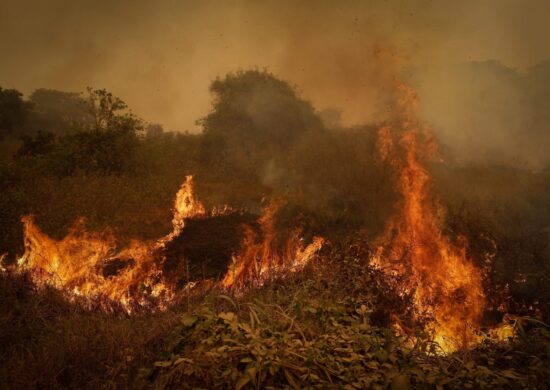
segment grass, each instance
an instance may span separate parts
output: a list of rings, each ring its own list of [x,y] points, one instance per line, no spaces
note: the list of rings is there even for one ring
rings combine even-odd
[[[205,301],[192,307],[191,312],[182,314],[171,343],[148,373],[148,385],[157,388],[391,388],[397,389],[418,388],[545,388],[550,369],[550,334],[543,326],[522,333],[508,343],[500,343],[488,338],[474,350],[442,355],[438,345],[431,342],[418,323],[414,325],[407,313],[408,303],[388,287],[378,273],[367,266],[352,245],[343,255],[341,247],[327,260],[315,265],[303,274],[291,276],[283,281],[275,281],[259,290],[231,297],[214,291]],[[414,340],[397,335],[390,328],[390,323],[397,313],[415,331]]]
[[[17,389],[50,388],[129,388],[140,368],[152,362],[163,346],[164,338],[178,321],[174,312],[129,316],[119,313],[107,313],[87,310],[77,303],[67,303],[59,292],[49,289],[37,290],[25,276],[2,274],[0,278],[0,380],[3,388]]]
[[[364,263],[365,242],[355,240],[328,250],[303,272],[272,281],[262,288],[242,293],[224,291],[214,288],[205,296],[197,297],[164,313],[143,313],[131,316],[84,309],[78,302],[68,303],[58,291],[34,288],[24,276],[4,275],[0,278],[0,339],[1,351],[0,382],[10,388],[302,388],[496,388],[545,388],[550,374],[550,335],[544,326],[527,326],[509,343],[498,343],[488,340],[474,350],[445,355],[439,354],[437,345],[430,342],[408,313],[409,303],[393,291],[380,275]],[[398,313],[405,327],[416,329],[414,342],[396,334],[389,328]]]
[[[366,265],[369,243],[358,238],[349,240],[350,227],[344,223],[339,243],[327,248],[322,257],[302,273],[271,282],[260,289],[240,294],[214,289],[203,295],[163,313],[142,313],[130,316],[116,311],[110,313],[87,309],[78,302],[68,302],[59,291],[35,288],[24,275],[0,274],[0,387],[17,389],[32,388],[285,388],[302,387],[331,388],[547,388],[550,375],[550,339],[545,326],[528,321],[511,343],[496,343],[489,339],[474,350],[443,356],[422,331],[422,324],[413,320],[409,302],[391,289],[383,277]],[[116,234],[121,240],[158,238],[169,231],[173,198],[185,174],[193,172],[192,165],[170,163],[175,157],[168,156],[163,167],[136,176],[124,175],[54,177],[3,161],[0,174],[5,190],[0,192],[0,255],[7,251],[11,262],[22,252],[21,214],[36,213],[41,228],[54,237],[62,237],[77,217],[86,216],[91,231],[116,226]],[[449,225],[469,237],[480,237],[469,244],[484,244],[483,231],[494,231],[499,245],[489,283],[503,294],[505,284],[514,298],[529,308],[537,300],[542,308],[547,307],[548,246],[544,235],[531,241],[523,239],[512,240],[516,233],[485,228],[484,224],[475,230],[468,221],[458,219]],[[503,207],[499,217],[534,215],[522,224],[494,217],[495,225],[518,230],[525,225],[544,233],[548,215],[546,197],[531,189],[545,188],[549,176],[547,172],[532,177],[542,183],[532,188],[511,207]],[[236,194],[246,199],[256,197],[254,191],[235,186],[223,196],[221,185],[204,181],[197,189],[201,200],[215,204]],[[397,319],[416,336],[414,343],[395,334],[390,328]],[[529,283],[519,285],[513,280],[520,270],[530,276]],[[307,214],[307,209],[297,207],[287,210],[291,216]],[[486,213],[480,200],[480,211],[474,213],[473,220]],[[348,220],[337,215],[327,221]],[[344,205],[336,204],[335,210],[348,210]],[[455,190],[448,182],[439,187]],[[469,188],[462,181],[454,187]],[[311,207],[313,214],[324,208]],[[360,195],[362,186],[352,187]],[[457,200],[466,197],[458,193]]]

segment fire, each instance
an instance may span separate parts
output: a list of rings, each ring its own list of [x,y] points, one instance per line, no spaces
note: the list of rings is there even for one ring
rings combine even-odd
[[[263,214],[258,221],[260,226],[261,236],[249,226],[245,226],[245,238],[240,252],[232,258],[232,262],[222,282],[223,286],[227,289],[231,288],[240,289],[244,287],[261,286],[265,281],[274,276],[288,271],[295,272],[303,268],[323,246],[324,239],[320,237],[314,237],[312,242],[305,247],[301,235],[301,229],[297,228],[290,232],[289,237],[281,244],[275,227],[275,216],[282,204],[281,200],[274,200],[264,210]]]
[[[235,212],[228,206],[217,207],[208,214],[202,203],[194,197],[192,176],[187,176],[176,196],[171,232],[157,241],[145,242],[134,240],[126,248],[118,248],[116,239],[111,231],[95,232],[87,231],[83,220],[77,221],[64,238],[57,240],[50,237],[40,230],[31,215],[23,217],[25,249],[24,255],[18,260],[19,271],[28,272],[37,285],[48,285],[63,291],[70,297],[79,296],[108,308],[114,303],[121,305],[128,313],[137,308],[165,309],[176,296],[175,287],[166,282],[161,268],[165,259],[164,250],[171,241],[181,235],[187,220]],[[274,217],[282,201],[274,201],[266,209],[259,221],[263,241],[251,226],[244,225],[244,238],[241,252],[233,257],[233,262],[222,282],[224,288],[238,288],[258,286],[270,277],[283,272],[300,270],[323,245],[323,239],[316,236],[311,244],[305,246],[300,237],[301,229],[294,229],[286,240],[280,240],[274,225]]]
[[[382,243],[373,259],[374,264],[383,267],[386,272],[408,276],[409,283],[403,287],[404,292],[412,292],[417,316],[432,318],[428,329],[444,351],[451,351],[472,345],[475,341],[475,335],[485,302],[480,272],[466,256],[466,239],[460,236],[455,243],[443,234],[443,208],[430,194],[430,174],[422,164],[422,159],[434,153],[435,144],[429,135],[429,131],[416,118],[417,97],[414,91],[406,85],[399,85],[400,98],[397,105],[399,120],[382,128],[379,133],[381,155],[399,171],[397,188],[402,196],[399,213],[392,218],[381,240]]]
[[[196,199],[194,195],[193,184],[193,175],[188,175],[178,191],[176,195],[174,210],[174,214],[172,222],[173,230],[167,236],[159,240],[157,246],[163,246],[168,242],[169,242],[179,235],[185,226],[185,220],[205,215],[206,213],[205,209],[201,202]]]
[[[134,240],[125,248],[119,249],[115,238],[110,231],[98,232],[87,232],[82,220],[77,221],[64,238],[56,240],[48,236],[40,230],[30,215],[23,218],[25,249],[24,255],[18,260],[19,270],[29,272],[35,283],[42,285],[48,285],[65,291],[70,295],[82,296],[91,300],[107,304],[118,303],[129,312],[136,307],[149,307],[164,308],[174,297],[174,290],[164,282],[160,266],[163,260],[162,251],[166,244],[181,233],[186,219],[198,217],[205,214],[204,206],[194,198],[192,176],[187,176],[176,197],[172,232],[155,242],[143,242]]]

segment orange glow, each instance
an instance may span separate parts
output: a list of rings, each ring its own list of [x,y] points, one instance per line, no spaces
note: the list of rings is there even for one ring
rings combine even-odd
[[[188,175],[178,191],[176,195],[174,210],[174,215],[172,221],[173,228],[171,233],[170,233],[165,237],[159,240],[157,244],[159,246],[163,246],[168,242],[172,240],[180,234],[184,227],[186,218],[187,219],[195,218],[206,214],[205,209],[201,202],[196,199],[194,195],[193,184],[193,175]]]
[[[96,232],[87,231],[82,220],[78,220],[62,240],[54,240],[39,229],[31,215],[23,217],[25,244],[25,253],[18,261],[19,271],[29,272],[36,285],[48,285],[63,291],[70,297],[79,296],[108,309],[114,304],[122,306],[128,313],[137,308],[165,309],[176,296],[175,288],[164,280],[162,269],[165,246],[181,234],[188,219],[222,215],[234,211],[228,206],[217,207],[207,214],[203,204],[194,197],[192,176],[187,176],[176,196],[172,223],[173,227],[170,233],[156,241],[144,242],[134,240],[126,248],[118,248],[116,239],[110,231]],[[298,229],[293,230],[285,241],[280,244],[274,225],[274,217],[282,202],[276,200],[268,206],[259,221],[262,239],[251,226],[245,225],[242,250],[235,255],[222,283],[223,288],[242,288],[260,286],[270,277],[288,271],[293,272],[302,268],[322,246],[324,240],[316,236],[311,244],[304,246]]]
[[[90,232],[86,230],[82,220],[77,221],[66,236],[61,241],[51,238],[41,231],[30,215],[22,218],[24,228],[25,254],[18,260],[19,270],[29,272],[35,283],[39,285],[48,285],[64,291],[71,295],[81,296],[105,306],[118,302],[128,313],[137,307],[159,308],[163,309],[175,296],[173,288],[164,283],[160,265],[164,261],[161,249],[170,241],[181,233],[186,219],[199,217],[205,214],[204,206],[194,198],[192,176],[187,176],[177,194],[174,209],[173,228],[171,233],[157,241],[145,242],[134,240],[125,248],[119,249],[115,238],[109,231],[99,232]]]
[[[382,128],[379,132],[379,147],[382,157],[391,163],[399,172],[397,188],[402,197],[399,206],[399,211],[391,220],[384,235],[380,238],[377,252],[372,262],[388,273],[408,276],[406,285],[401,287],[404,293],[413,293],[415,312],[419,317],[432,319],[427,329],[433,334],[433,339],[447,352],[472,345],[475,341],[475,335],[485,302],[480,272],[466,256],[466,238],[458,237],[455,243],[443,234],[443,209],[430,193],[430,175],[421,160],[434,154],[434,144],[425,125],[416,119],[417,98],[415,92],[407,85],[399,85],[399,97],[397,107],[398,120]]]
[[[261,236],[249,226],[245,226],[245,238],[243,242],[241,251],[233,257],[232,262],[222,282],[224,288],[242,289],[246,287],[259,287],[267,280],[275,275],[290,271],[295,272],[303,268],[322,247],[324,239],[320,237],[314,237],[312,243],[304,247],[300,228],[294,229],[283,243],[278,243],[278,236],[274,224],[276,214],[282,204],[281,200],[274,200],[264,210],[263,214],[258,221],[260,225]]]

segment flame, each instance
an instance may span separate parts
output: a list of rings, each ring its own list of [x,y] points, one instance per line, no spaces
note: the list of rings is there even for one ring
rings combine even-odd
[[[400,212],[391,219],[372,262],[389,273],[408,276],[407,286],[402,286],[404,292],[413,294],[416,315],[433,319],[427,328],[444,351],[448,352],[469,346],[475,342],[477,329],[485,302],[480,272],[466,256],[466,239],[460,236],[455,243],[443,234],[443,208],[430,194],[431,175],[422,164],[423,157],[433,155],[435,146],[427,128],[416,119],[417,98],[414,90],[403,84],[399,86],[400,97],[397,105],[399,120],[379,130],[379,149],[382,157],[391,163],[399,172],[397,187],[402,196]],[[393,141],[398,136],[398,142]]]
[[[161,266],[163,258],[161,249],[170,241],[181,233],[186,219],[199,217],[205,214],[204,206],[194,198],[192,176],[187,176],[176,196],[172,232],[155,242],[142,242],[134,239],[126,248],[118,249],[116,239],[110,231],[96,232],[86,231],[83,219],[76,222],[65,237],[60,240],[56,240],[44,234],[36,224],[32,216],[23,216],[25,251],[23,256],[18,260],[19,270],[29,272],[35,283],[41,285],[48,285],[67,292],[69,295],[82,296],[92,301],[108,304],[113,302],[118,303],[129,312],[136,307],[156,307],[162,309],[174,298],[174,290],[162,280]]]
[[[128,313],[139,307],[165,309],[174,299],[176,294],[173,286],[166,283],[162,273],[165,246],[181,234],[188,219],[207,217],[206,207],[194,196],[192,176],[187,176],[176,195],[171,232],[157,241],[145,242],[134,240],[125,248],[118,249],[116,239],[109,229],[99,233],[87,231],[83,220],[78,220],[63,239],[57,240],[50,237],[40,230],[31,215],[23,217],[25,249],[24,255],[18,260],[19,272],[28,272],[36,284],[50,286],[66,292],[70,297],[80,296],[108,308],[113,303],[119,303]],[[281,201],[273,201],[266,209],[259,221],[263,241],[258,242],[258,235],[252,227],[246,225],[242,251],[237,256],[233,256],[233,263],[222,282],[224,288],[234,287],[238,288],[258,286],[270,277],[284,271],[295,271],[302,268],[322,246],[324,240],[316,236],[311,244],[304,246],[298,229],[293,230],[283,245],[277,245],[278,236],[274,224],[274,216],[281,205]],[[227,205],[212,210],[207,216],[218,216],[235,211]],[[191,289],[195,283],[191,282],[187,287]]]
[[[201,202],[195,198],[194,193],[193,175],[188,175],[178,191],[176,195],[174,210],[174,215],[172,221],[172,232],[157,242],[157,246],[165,246],[165,244],[171,241],[181,233],[185,225],[185,220],[195,218],[206,214],[205,208]]]
[[[287,271],[296,272],[304,267],[322,247],[324,239],[320,237],[314,237],[310,245],[304,246],[301,236],[301,229],[297,228],[293,230],[283,244],[278,243],[278,236],[275,227],[275,215],[283,203],[279,200],[274,200],[265,208],[263,214],[258,221],[260,226],[262,240],[251,226],[245,226],[245,235],[241,251],[232,258],[232,262],[222,282],[223,287],[227,289],[241,289],[245,287],[259,287],[269,278]]]

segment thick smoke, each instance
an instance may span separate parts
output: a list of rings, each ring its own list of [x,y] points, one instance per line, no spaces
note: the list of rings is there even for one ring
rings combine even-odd
[[[87,85],[103,87],[124,98],[135,111],[149,121],[162,123],[169,129],[201,131],[194,121],[209,112],[211,98],[207,89],[211,80],[230,71],[253,66],[268,68],[277,75],[299,86],[303,96],[319,110],[334,108],[341,111],[343,125],[377,121],[384,112],[384,90],[388,66],[402,70],[404,77],[412,79],[419,90],[424,113],[459,161],[476,161],[485,155],[493,161],[539,166],[546,163],[542,146],[547,140],[539,112],[546,96],[541,85],[548,82],[548,64],[539,64],[550,57],[546,19],[550,11],[550,3],[543,0],[524,3],[508,0],[453,2],[435,2],[427,0],[374,2],[352,1],[321,1],[315,2],[273,1],[179,2],[83,1],[54,0],[48,2],[7,0],[0,5],[0,50],[5,55],[0,64],[0,86],[22,89],[27,94],[40,87],[82,92]],[[382,51],[385,60],[376,60]]]
[[[550,125],[548,107],[550,96],[550,62],[544,62],[523,72],[505,66],[495,61],[471,62],[454,65],[415,68],[410,78],[413,85],[417,86],[422,102],[421,106],[423,117],[431,123],[440,141],[451,153],[455,162],[460,164],[477,163],[489,163],[507,166],[512,165],[538,169],[548,165],[550,161],[547,148],[550,143]]]

